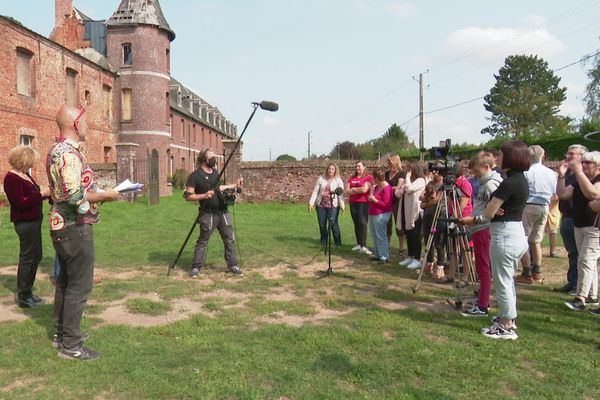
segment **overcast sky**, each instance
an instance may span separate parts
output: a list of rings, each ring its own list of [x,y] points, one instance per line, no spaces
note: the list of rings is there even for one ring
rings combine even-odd
[[[280,112],[274,113],[260,112],[245,136],[244,160],[267,160],[271,148],[273,158],[284,152],[301,158],[307,153],[307,131],[313,131],[312,153],[326,153],[339,141],[363,142],[379,136],[393,123],[404,123],[418,114],[418,85],[411,77],[426,70],[425,110],[433,110],[476,98],[487,94],[505,57],[511,54],[537,54],[545,58],[552,68],[559,68],[598,50],[600,46],[600,0],[505,0],[501,2],[474,0],[435,1],[373,0],[220,0],[160,0],[162,8],[177,36],[172,47],[172,74],[218,108],[241,129],[251,110],[248,102],[265,99],[280,102]],[[486,123],[482,100],[425,116],[425,142],[428,147],[449,136],[455,142],[480,142],[489,139],[479,133]],[[54,24],[54,0],[0,0],[0,13],[14,17],[33,30],[48,36]],[[563,114],[578,118],[583,115],[582,95],[587,82],[585,65],[576,65],[557,73],[568,90],[568,98],[562,108]],[[120,0],[75,0],[75,6],[94,19],[107,19],[117,7]],[[418,141],[418,118],[403,125],[413,140]]]

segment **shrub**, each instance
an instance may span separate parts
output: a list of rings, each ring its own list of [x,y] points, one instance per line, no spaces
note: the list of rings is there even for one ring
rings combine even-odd
[[[170,182],[174,188],[179,189],[184,189],[187,180],[188,174],[187,170],[181,169],[177,169],[174,174],[170,179]]]

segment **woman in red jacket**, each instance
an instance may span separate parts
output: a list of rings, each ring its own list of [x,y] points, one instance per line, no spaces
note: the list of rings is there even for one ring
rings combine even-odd
[[[8,160],[12,168],[6,175],[4,179],[4,190],[10,204],[10,218],[19,237],[20,245],[19,261],[17,277],[18,299],[19,307],[28,308],[38,305],[42,300],[31,292],[35,279],[38,265],[42,258],[42,242],[41,231],[43,200],[50,195],[49,187],[41,190],[29,173],[35,162],[39,159],[39,155],[32,148],[24,146],[18,146],[8,151]]]

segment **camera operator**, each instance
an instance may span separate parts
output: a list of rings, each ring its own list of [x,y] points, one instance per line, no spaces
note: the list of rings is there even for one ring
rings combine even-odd
[[[216,156],[213,150],[209,148],[202,149],[197,158],[197,169],[188,178],[184,195],[185,201],[198,201],[201,207],[200,217],[199,215],[200,234],[196,244],[190,277],[194,278],[198,277],[201,267],[205,264],[208,241],[215,229],[219,231],[225,247],[225,259],[227,263],[227,272],[243,277],[243,273],[238,265],[231,217],[227,210],[227,203],[224,192],[239,189],[243,183],[242,177],[233,185],[219,185],[219,178],[216,168]]]
[[[454,184],[457,190],[458,196],[458,204],[459,210],[455,210],[452,202],[452,198],[448,198],[448,202],[447,206],[449,211],[449,216],[455,218],[467,217],[472,215],[473,206],[472,201],[472,195],[473,191],[472,186],[468,179],[464,176],[462,167],[458,162],[451,171],[451,173],[455,178]],[[458,261],[458,253],[449,258],[449,266],[445,277],[440,280],[440,283],[453,283]]]

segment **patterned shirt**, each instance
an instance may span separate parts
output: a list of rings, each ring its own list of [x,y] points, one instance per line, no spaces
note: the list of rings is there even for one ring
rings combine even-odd
[[[87,200],[87,192],[97,192],[97,186],[94,181],[93,172],[81,152],[79,143],[69,139],[61,139],[49,150],[47,161],[47,171],[53,204],[50,214],[50,230],[55,231],[64,229],[69,226],[77,224],[97,224],[99,219],[97,204],[90,204]]]

